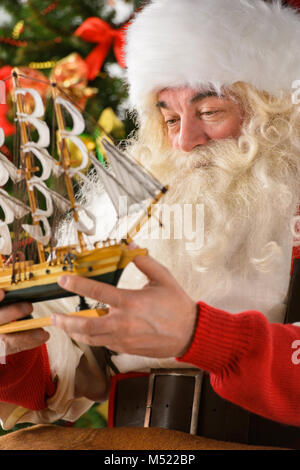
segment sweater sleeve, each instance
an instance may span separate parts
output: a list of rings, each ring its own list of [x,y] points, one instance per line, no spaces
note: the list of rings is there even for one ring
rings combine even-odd
[[[7,356],[4,364],[0,364],[0,401],[4,403],[10,403],[18,405],[31,410],[41,410],[45,408],[47,399],[51,397],[55,392],[57,385],[52,381],[46,343],[39,347]]]
[[[286,3],[290,6],[295,8],[296,9],[300,10],[300,0],[286,0]]]
[[[203,302],[199,302],[199,314],[195,333],[192,344],[184,355],[176,360],[190,363],[210,373],[210,381],[213,388],[220,396],[252,412],[269,419],[290,425],[300,426],[300,359],[300,328],[294,325],[270,323],[262,313],[254,311],[232,314],[209,306]]]

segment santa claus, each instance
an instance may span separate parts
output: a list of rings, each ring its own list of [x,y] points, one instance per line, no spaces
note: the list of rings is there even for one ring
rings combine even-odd
[[[31,389],[34,381],[39,384],[31,395],[14,387],[1,393],[0,413],[5,428],[22,421],[47,422],[60,418],[73,420],[94,402],[104,398],[108,388],[108,377],[112,376],[110,424],[117,426],[152,426],[179,430],[217,439],[253,444],[292,447],[300,438],[300,381],[294,352],[300,333],[298,325],[285,324],[293,246],[297,244],[297,216],[300,187],[300,142],[297,80],[300,76],[298,45],[300,40],[299,17],[295,11],[276,2],[233,0],[187,0],[154,0],[136,16],[129,28],[126,53],[131,107],[137,112],[138,132],[127,144],[127,151],[170,188],[164,200],[165,207],[177,207],[185,228],[176,236],[177,219],[172,220],[158,207],[164,230],[155,233],[147,226],[137,239],[139,245],[148,247],[151,257],[137,257],[132,267],[127,268],[118,288],[73,276],[61,277],[61,286],[76,293],[111,305],[107,317],[92,319],[69,318],[54,314],[50,337],[41,332],[36,344],[49,340],[36,350],[36,359],[29,347],[17,358],[12,355],[16,371],[26,359],[31,365],[30,373],[23,373],[22,379]],[[68,308],[70,300],[37,305],[36,314]],[[98,183],[94,181],[83,192],[99,207],[99,198],[95,199]],[[11,352],[20,341],[10,335]],[[23,334],[32,348],[32,333]],[[7,307],[2,318],[8,318],[11,307]],[[202,209],[201,227],[196,208]],[[186,206],[193,209],[184,217]]]

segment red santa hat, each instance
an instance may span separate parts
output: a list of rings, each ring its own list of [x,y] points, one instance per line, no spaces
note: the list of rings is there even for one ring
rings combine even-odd
[[[212,88],[217,91],[238,81],[248,82],[258,89],[274,94],[282,91],[292,91],[292,82],[300,79],[300,15],[292,8],[284,6],[280,1],[266,2],[262,0],[152,0],[136,17],[128,29],[126,51],[127,77],[131,104],[134,109],[142,110],[150,93],[169,87],[190,86],[194,88]]]

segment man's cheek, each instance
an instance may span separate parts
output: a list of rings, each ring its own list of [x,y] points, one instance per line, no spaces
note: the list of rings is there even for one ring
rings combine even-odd
[[[170,144],[173,149],[180,149],[179,140],[179,134],[175,135],[177,134],[173,131],[169,131],[168,134],[168,139]]]

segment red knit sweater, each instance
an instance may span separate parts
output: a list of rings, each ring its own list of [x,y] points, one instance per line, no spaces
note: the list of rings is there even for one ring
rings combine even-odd
[[[41,346],[33,349],[10,355],[5,358],[5,364],[0,364],[0,401],[6,403],[11,403],[19,405],[32,410],[41,410],[45,408],[47,399],[52,396],[55,392],[56,387],[51,377],[48,355],[46,345],[44,344]]]
[[[263,314],[253,311],[236,314],[231,314],[211,307],[200,301],[200,312],[193,342],[186,354],[176,360],[190,363],[210,373],[212,387],[222,397],[250,411],[276,421],[292,425],[300,426],[300,362],[300,328],[292,325],[270,324]],[[33,410],[40,410],[46,407],[47,398],[54,394],[55,386],[51,378],[46,345],[39,348],[8,356],[6,364],[0,365],[0,402],[14,403]]]
[[[291,425],[300,426],[300,327],[291,325],[273,324],[269,323],[265,316],[259,312],[251,311],[238,314],[231,314],[211,307],[200,301],[200,312],[193,342],[186,354],[176,360],[190,363],[210,373],[211,384],[216,393],[228,400],[252,412],[263,416],[269,419]]]

